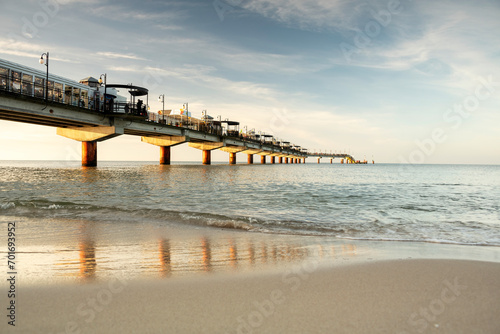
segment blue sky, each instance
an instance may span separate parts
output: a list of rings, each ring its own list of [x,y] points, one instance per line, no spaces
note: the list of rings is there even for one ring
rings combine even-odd
[[[52,72],[75,80],[107,73],[109,82],[143,85],[150,89],[150,110],[162,109],[156,98],[163,93],[166,97],[166,107],[176,109],[188,101],[194,117],[199,116],[206,108],[209,114],[240,121],[242,125],[269,133],[310,149],[349,152],[359,159],[374,159],[379,162],[444,163],[479,163],[500,164],[500,22],[500,1],[445,1],[259,0],[178,1],[0,0],[0,58],[43,69],[37,62],[42,52],[50,51]],[[79,159],[80,143],[56,136],[55,129],[0,121],[0,159]],[[122,136],[99,144],[99,160],[158,160],[158,148],[140,142],[138,137]],[[201,152],[183,145],[173,148],[173,160],[201,160]],[[227,161],[227,153],[216,152],[212,160]]]

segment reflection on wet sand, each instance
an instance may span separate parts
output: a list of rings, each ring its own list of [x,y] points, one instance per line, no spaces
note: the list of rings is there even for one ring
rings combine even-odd
[[[267,263],[268,254],[267,251],[267,245],[264,243],[262,243],[261,248],[262,246],[261,250],[262,254],[262,259],[263,263]]]
[[[73,274],[68,276],[76,276],[88,283],[97,278],[106,278],[117,274],[132,277],[142,276],[163,278],[200,273],[207,273],[239,270],[240,271],[251,270],[258,267],[273,266],[289,263],[305,261],[313,258],[328,261],[349,257],[356,256],[357,252],[356,245],[341,242],[322,244],[319,240],[265,236],[267,237],[238,236],[211,238],[206,237],[185,239],[160,238],[153,242],[141,244],[135,244],[117,247],[113,245],[101,245],[97,248],[91,236],[87,233],[78,244],[78,262],[62,260],[57,261],[58,270],[66,272],[66,276],[74,268]],[[101,262],[101,266],[96,265]]]
[[[236,268],[237,266],[238,258],[238,254],[236,245],[233,239],[232,239],[230,240],[229,241],[229,261],[230,265],[232,268]]]
[[[85,240],[80,242],[79,247],[80,277],[85,280],[91,280],[95,278],[97,264],[96,259],[96,252],[94,242],[90,240]]]
[[[253,265],[255,264],[255,253],[253,244],[252,243],[248,245],[249,261],[252,266]]]
[[[211,257],[211,250],[210,243],[208,239],[204,237],[204,238],[201,239],[202,249],[203,269],[205,272],[209,272],[212,270]]]
[[[169,240],[165,239],[161,239],[159,242],[159,249],[160,271],[160,276],[162,277],[166,277],[170,276],[171,272],[171,261],[170,248],[170,244]]]

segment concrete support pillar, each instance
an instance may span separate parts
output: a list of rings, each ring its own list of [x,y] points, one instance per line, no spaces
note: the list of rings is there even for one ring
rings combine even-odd
[[[283,157],[280,156],[279,159],[279,164],[282,164],[283,162]]]
[[[247,163],[249,164],[253,164],[253,154],[248,154]]]
[[[306,158],[303,158],[303,164],[307,163],[306,162]]]
[[[271,156],[271,164],[275,164],[275,156]]]
[[[97,165],[97,141],[83,141],[82,144],[82,166],[87,167],[96,167]]]
[[[285,164],[288,164],[289,162],[289,158],[287,157],[285,157]]]
[[[236,153],[230,153],[229,160],[229,164],[234,165],[236,164]]]
[[[261,155],[261,164],[266,164],[266,156],[265,155]]]
[[[171,147],[169,146],[160,146],[160,165],[170,165],[171,161]]]
[[[203,150],[202,161],[203,164],[206,165],[210,165],[211,163],[211,151],[209,150]]]

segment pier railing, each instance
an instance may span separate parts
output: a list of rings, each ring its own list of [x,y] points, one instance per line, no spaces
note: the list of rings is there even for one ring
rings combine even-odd
[[[50,102],[65,104],[87,109],[95,109],[94,102],[90,96],[83,96],[86,94],[80,94],[80,90],[65,91],[62,85],[51,81],[50,80],[46,86],[45,80],[37,80],[40,78],[35,78],[35,80],[23,80],[21,76],[17,77],[11,77],[8,75],[0,74],[0,90],[6,91],[12,93],[35,98],[45,99]],[[46,87],[47,91],[47,96],[46,93]]]

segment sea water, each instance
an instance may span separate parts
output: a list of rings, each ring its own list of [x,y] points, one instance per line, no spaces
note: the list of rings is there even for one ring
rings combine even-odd
[[[332,164],[300,164],[234,165],[218,164],[207,166],[190,163],[162,166],[152,162],[100,162],[98,168],[81,168],[78,162],[16,162],[0,161],[0,217],[27,217],[40,220],[63,219],[68,222],[84,219],[99,223],[113,224],[123,229],[134,223],[157,225],[182,225],[188,227],[204,226],[245,230],[270,234],[314,235],[351,239],[439,242],[472,245],[500,246],[500,165],[409,165],[387,164],[350,165]]]
[[[99,162],[98,168],[82,168],[79,162],[2,161],[0,166],[0,254],[6,263],[8,226],[16,223],[16,264],[24,283],[60,279],[81,280],[108,279],[117,275],[129,278],[140,277],[165,277],[233,270],[255,270],[257,266],[290,265],[313,258],[332,263],[371,259],[427,258],[431,257],[500,261],[500,166],[458,165],[408,165],[386,164],[350,165],[325,163],[245,165],[184,163],[162,166],[155,162]]]

